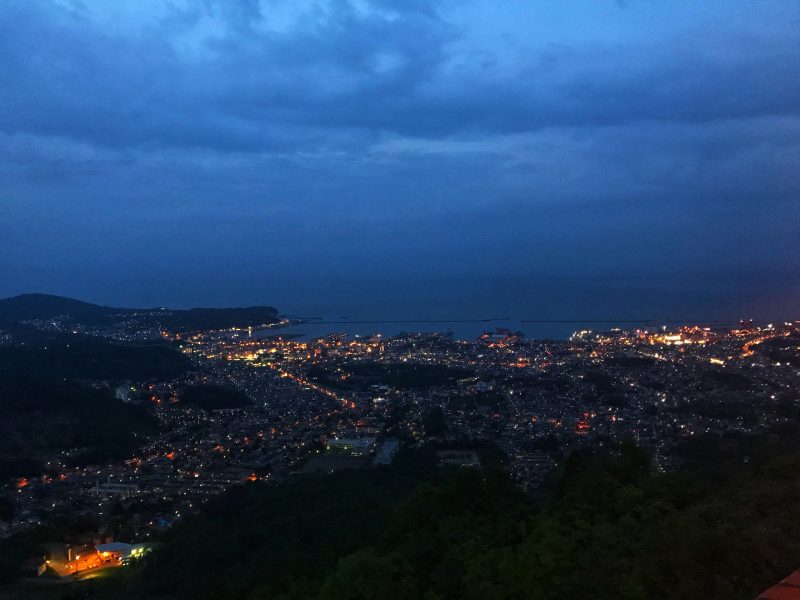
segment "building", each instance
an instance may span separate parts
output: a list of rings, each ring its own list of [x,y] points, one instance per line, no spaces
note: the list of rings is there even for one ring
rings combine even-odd
[[[327,441],[327,450],[330,451],[342,452],[354,456],[364,456],[370,454],[374,449],[376,442],[376,438],[372,437],[364,437],[362,438],[334,438]]]
[[[132,482],[123,483],[121,482],[111,482],[110,480],[104,483],[99,482],[90,490],[93,495],[107,498],[112,497],[116,497],[123,500],[129,497],[137,495],[140,491],[138,483]]]
[[[373,462],[373,466],[389,465],[393,460],[399,449],[400,444],[398,440],[394,439],[387,439],[377,452]]]
[[[96,545],[97,552],[104,563],[116,563],[125,565],[144,556],[151,549],[149,545],[142,543],[133,544],[121,542],[113,542],[109,543]]]
[[[480,467],[481,465],[480,460],[476,452],[470,451],[448,450],[449,451],[438,451],[437,455],[439,459],[441,467],[448,467],[452,466],[461,467]]]
[[[126,382],[117,386],[114,391],[115,398],[123,402],[130,402],[131,398],[131,392],[132,390],[130,382]]]

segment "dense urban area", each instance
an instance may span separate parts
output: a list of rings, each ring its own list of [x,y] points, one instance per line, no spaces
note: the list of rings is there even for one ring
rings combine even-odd
[[[0,353],[6,367],[2,390],[10,399],[20,374],[74,369],[74,385],[92,396],[91,420],[76,422],[63,415],[64,406],[29,411],[4,433],[3,447],[22,444],[22,459],[4,461],[5,490],[0,501],[0,533],[18,562],[3,569],[4,581],[87,577],[148,558],[171,530],[235,488],[251,484],[281,488],[302,477],[384,472],[405,455],[427,451],[441,469],[480,472],[500,466],[519,494],[535,494],[577,454],[614,453],[629,443],[649,457],[649,472],[671,474],[689,461],[685,449],[693,440],[748,435],[779,442],[783,430],[795,431],[800,403],[800,322],[758,323],[747,321],[724,327],[698,323],[630,330],[577,331],[567,340],[533,340],[518,332],[499,329],[466,341],[438,332],[354,337],[335,333],[315,340],[280,334],[291,321],[271,309],[232,316],[225,313],[192,315],[160,309],[118,312],[28,298],[34,309],[19,312],[20,300],[7,308],[12,317],[0,323]],[[98,439],[64,435],[63,428],[106,430]],[[56,443],[36,443],[18,438],[52,436]],[[24,424],[35,419],[55,421],[56,425]],[[153,360],[135,352],[163,353]]]

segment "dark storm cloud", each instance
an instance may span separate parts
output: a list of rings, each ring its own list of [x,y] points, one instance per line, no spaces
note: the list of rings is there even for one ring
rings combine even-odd
[[[255,8],[234,10],[235,3],[222,2],[206,3],[207,9],[179,9],[159,22],[125,36],[109,33],[88,20],[80,10],[56,10],[51,3],[13,2],[0,8],[0,68],[7,93],[3,95],[0,127],[4,132],[62,136],[113,146],[202,146],[223,150],[247,150],[294,149],[298,136],[305,143],[325,145],[323,133],[310,131],[309,125],[327,127],[367,126],[366,121],[352,118],[368,105],[408,93],[421,80],[431,75],[441,57],[445,26],[435,18],[410,10],[360,14],[346,3],[335,3],[324,9],[309,10],[297,31],[254,33],[246,25],[259,15]],[[169,42],[202,24],[202,20],[219,15],[224,31],[201,42],[199,47],[182,52]]]
[[[797,273],[800,215],[800,10],[787,3],[703,2],[692,5],[598,2],[571,11],[558,2],[432,2],[400,0],[294,2],[207,0],[117,2],[12,0],[0,4],[0,272],[0,295],[37,288],[130,304],[129,295],[144,288],[143,303],[162,304],[155,291],[170,288],[176,302],[298,302],[322,279],[341,297],[374,281],[396,277],[413,287],[439,279],[527,281],[606,281],[616,289],[658,280],[661,287],[698,285],[698,303],[715,297],[709,283],[720,279],[733,307],[752,302],[754,280],[763,297],[782,296],[772,304],[788,309],[799,297],[785,285]],[[521,303],[536,296],[530,283],[516,287]],[[224,271],[226,284],[206,287],[197,279],[218,279]]]
[[[352,128],[434,138],[461,132],[506,133],[530,131],[552,126],[600,126],[647,120],[690,122],[796,113],[800,104],[800,54],[794,41],[773,40],[762,34],[740,39],[733,33],[708,32],[708,37],[674,35],[668,40],[620,45],[588,43],[582,47],[551,46],[518,58],[512,70],[498,70],[449,55],[448,44],[458,37],[459,31],[431,9],[415,10],[413,4],[378,2],[362,11],[344,1],[306,10],[289,30],[253,29],[252,22],[270,22],[270,11],[255,2],[207,2],[170,10],[161,19],[131,31],[111,31],[90,19],[80,7],[57,9],[52,2],[10,2],[3,5],[0,26],[0,68],[7,93],[3,95],[0,127],[4,132],[64,136],[112,146],[180,147],[199,146],[225,151],[297,150],[297,143],[314,147],[336,145],[336,132]],[[203,30],[205,20],[214,22],[220,30],[186,48],[181,39]]]

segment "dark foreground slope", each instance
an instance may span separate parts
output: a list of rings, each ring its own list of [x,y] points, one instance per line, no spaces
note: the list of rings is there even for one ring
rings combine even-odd
[[[569,459],[549,490],[532,499],[518,492],[501,471],[418,469],[396,466],[385,470],[298,479],[278,488],[254,483],[232,491],[203,516],[189,521],[172,532],[146,565],[107,586],[95,585],[96,598],[247,599],[520,599],[751,599],[800,565],[800,525],[795,517],[800,506],[800,455],[792,445],[761,439],[706,439],[685,449],[686,468],[677,474],[653,475],[646,455],[630,445],[609,456],[576,455]]]
[[[167,380],[178,376],[187,370],[191,364],[188,358],[166,345],[156,343],[130,344],[115,342],[89,336],[57,335],[44,341],[22,345],[0,346],[0,372],[29,376],[33,378],[83,380],[129,379],[134,380],[154,379]]]
[[[127,456],[134,448],[143,443],[143,438],[155,431],[155,421],[143,407],[127,405],[114,398],[109,389],[99,389],[87,385],[87,381],[166,380],[179,376],[191,367],[190,360],[168,346],[122,344],[91,337],[49,333],[46,338],[32,337],[23,345],[0,346],[0,479],[37,474],[44,472],[47,457],[68,450],[71,454],[60,457],[72,464],[96,463]]]
[[[0,479],[37,475],[52,471],[46,464],[49,457],[56,456],[68,465],[98,464],[111,460],[129,457],[136,447],[144,443],[146,436],[157,432],[157,422],[142,407],[126,405],[113,398],[107,391],[93,389],[73,382],[48,379],[40,380],[0,374]]]

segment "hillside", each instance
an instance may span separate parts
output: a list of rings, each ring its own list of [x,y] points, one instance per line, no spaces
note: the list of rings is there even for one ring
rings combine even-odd
[[[89,336],[43,332],[30,336],[25,329],[25,344],[0,346],[0,480],[19,476],[41,474],[45,462],[52,456],[66,450],[74,450],[68,461],[77,465],[125,457],[156,429],[155,421],[144,407],[126,405],[115,399],[110,390],[88,387],[86,381],[123,381],[169,380],[178,377],[191,368],[190,360],[170,347],[159,344],[123,344]]]
[[[129,379],[134,380],[156,379],[165,380],[175,378],[191,368],[191,361],[174,349],[157,343],[136,345],[112,342],[89,336],[63,336],[53,336],[45,343],[33,344],[29,342],[23,346],[0,346],[0,374],[15,373],[33,378],[79,380]]]
[[[171,310],[163,311],[159,316],[159,322],[161,326],[171,331],[188,331],[205,330],[268,325],[279,321],[277,309],[267,306],[258,306],[254,307],[216,308],[195,308],[183,310]]]
[[[97,319],[113,313],[125,312],[127,309],[116,309],[97,305],[73,299],[46,294],[30,293],[4,299],[0,299],[0,318],[12,321],[17,321],[41,319],[50,319],[61,316],[67,316],[75,320]]]
[[[150,327],[159,327],[176,332],[266,325],[279,321],[277,309],[270,306],[177,309],[161,308],[124,308],[101,306],[69,298],[44,294],[24,294],[0,300],[0,321],[18,322],[23,321],[53,321],[56,326],[63,327],[79,324],[88,327],[118,327],[122,329],[140,329]]]
[[[436,468],[429,452],[404,453],[391,468],[323,476],[300,476],[279,487],[257,483],[235,488],[211,504],[202,516],[190,519],[167,534],[156,554],[125,579],[80,586],[74,592],[93,593],[97,599],[155,597],[173,600],[279,599],[359,600],[430,599],[542,599],[582,598],[596,600],[661,598],[666,599],[749,600],[796,568],[800,546],[796,512],[800,502],[797,442],[744,436],[733,439],[705,438],[685,448],[686,467],[674,474],[653,474],[647,454],[628,444],[606,454],[573,454],[547,487],[530,497],[520,492],[501,470],[445,470]]]
[[[45,464],[50,457],[66,450],[74,450],[65,462],[75,466],[128,457],[143,442],[145,437],[157,431],[157,422],[143,407],[127,405],[116,400],[108,390],[98,390],[70,381],[0,372],[0,480],[25,476],[38,475],[46,471]]]

